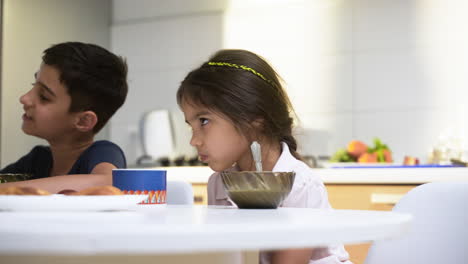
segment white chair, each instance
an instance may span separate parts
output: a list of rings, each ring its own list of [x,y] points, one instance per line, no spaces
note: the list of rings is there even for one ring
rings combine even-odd
[[[167,189],[166,200],[167,204],[188,204],[190,205],[194,203],[194,195],[192,186],[188,181],[180,180],[174,181],[176,180],[172,181],[167,181]]]
[[[371,247],[365,263],[370,264],[415,264],[468,263],[468,182],[439,182],[420,185],[409,192],[396,204],[393,211],[413,214],[413,222],[409,233],[400,238],[391,240],[375,242]]]

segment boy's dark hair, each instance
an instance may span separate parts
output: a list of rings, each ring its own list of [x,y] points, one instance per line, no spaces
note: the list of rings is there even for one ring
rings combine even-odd
[[[297,143],[292,134],[293,118],[294,111],[287,95],[280,83],[278,74],[274,70],[265,60],[256,54],[245,50],[220,50],[198,68],[190,72],[182,82],[177,92],[177,104],[188,103],[205,107],[221,114],[231,120],[238,129],[247,136],[251,135],[256,132],[252,125],[256,120],[262,120],[262,129],[261,133],[270,139],[287,143],[293,155],[297,158],[302,159],[297,152]]]
[[[124,59],[97,45],[78,42],[64,42],[53,46],[45,50],[42,59],[45,64],[52,66],[59,70],[60,74],[60,82],[66,87],[71,98],[70,112],[87,111],[91,111],[95,112],[98,118],[97,123],[93,129],[94,133],[98,133],[110,118],[123,104],[126,98],[128,89],[127,80],[127,65]]]

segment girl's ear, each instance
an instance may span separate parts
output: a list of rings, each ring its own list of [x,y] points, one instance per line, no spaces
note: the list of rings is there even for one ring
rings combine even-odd
[[[254,129],[258,131],[262,131],[263,133],[264,127],[264,119],[258,118],[252,122],[252,125]]]
[[[78,115],[78,117],[77,121],[75,125],[78,130],[82,132],[87,132],[92,131],[98,120],[98,118],[96,114],[92,111],[84,111]]]
[[[258,118],[253,121],[250,124],[246,134],[247,134],[247,138],[251,141],[260,141],[264,132],[264,120],[259,118]]]

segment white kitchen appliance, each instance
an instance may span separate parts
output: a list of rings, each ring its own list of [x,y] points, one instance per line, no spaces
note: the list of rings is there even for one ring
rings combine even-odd
[[[137,163],[154,163],[163,158],[169,158],[172,156],[175,149],[174,144],[174,138],[173,127],[171,122],[170,111],[168,110],[153,110],[144,114],[140,122],[140,135],[143,153],[144,155],[138,159]]]

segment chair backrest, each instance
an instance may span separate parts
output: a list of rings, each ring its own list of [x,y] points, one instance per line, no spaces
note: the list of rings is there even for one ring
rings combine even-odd
[[[413,220],[410,232],[402,237],[397,239],[376,242],[371,246],[365,264],[415,264],[468,263],[468,182],[438,182],[423,184],[411,190],[395,205],[393,211],[413,214]]]
[[[167,189],[166,200],[167,204],[193,204],[194,200],[194,195],[192,186],[188,181],[180,180],[174,181],[176,180],[172,181],[167,181]]]

